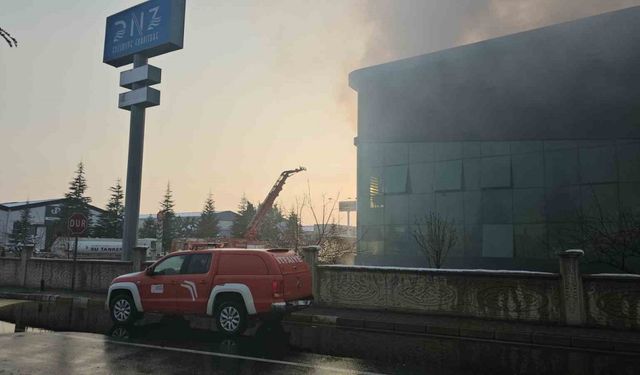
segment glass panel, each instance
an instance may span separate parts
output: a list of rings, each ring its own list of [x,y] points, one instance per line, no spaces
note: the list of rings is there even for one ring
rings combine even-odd
[[[577,148],[577,143],[576,141],[566,140],[558,140],[556,141],[544,141],[544,150],[546,151],[559,150]]]
[[[476,158],[480,157],[482,153],[481,150],[481,142],[464,142],[463,145],[463,157],[466,158]]]
[[[435,160],[440,161],[458,159],[462,159],[462,142],[441,142],[439,143],[435,143]]]
[[[466,159],[463,161],[464,169],[464,190],[473,190],[480,189],[480,180],[481,172],[480,174],[481,164],[481,159]]]
[[[379,166],[383,165],[384,160],[384,156],[383,151],[381,144],[375,143],[360,143],[358,146],[359,159],[359,163],[369,166]]]
[[[408,164],[408,145],[405,143],[383,143],[384,159],[385,165],[391,165]]]
[[[640,183],[621,183],[619,187],[620,191],[620,200],[621,208],[620,206],[622,212],[630,212],[640,215]]]
[[[408,224],[408,195],[390,195],[385,197],[385,205],[384,210],[385,224]]]
[[[420,219],[435,209],[435,205],[434,194],[415,194],[409,196],[409,215],[408,222],[413,225],[417,219]]]
[[[465,226],[464,249],[464,253],[466,257],[482,257],[482,234],[483,230],[481,225],[468,225]]]
[[[409,159],[411,163],[421,163],[430,162],[434,161],[434,143],[409,143]]]
[[[512,222],[512,190],[504,190],[483,190],[482,195],[483,223],[504,224]]]
[[[511,154],[510,153],[510,146],[509,142],[482,142],[482,147],[481,151],[483,156],[507,155]]]
[[[446,257],[463,257],[464,255],[464,244],[465,246],[464,239],[465,239],[464,234],[464,225],[454,225],[455,230],[455,234],[456,240],[453,246],[446,255]],[[445,265],[446,263],[446,258],[445,259]]]
[[[478,191],[467,192],[464,192],[464,220],[465,224],[470,225],[476,225],[481,223],[482,215],[482,193]]]
[[[383,191],[382,186],[382,179],[381,175],[382,171],[379,167],[374,169],[371,169],[369,179],[369,187],[368,192],[370,204],[370,208],[378,208],[383,207],[382,198]]]
[[[383,241],[360,241],[358,244],[358,254],[373,256],[377,256],[382,255],[383,251],[384,243]]]
[[[513,187],[544,187],[544,168],[543,153],[531,153],[533,154],[512,155]]]
[[[357,217],[358,225],[383,225],[383,196],[381,195],[374,198],[381,205],[377,208],[370,208],[369,206],[370,202],[367,202],[367,206],[359,210]]]
[[[499,156],[497,157],[486,157],[481,159],[482,170],[481,177],[481,184],[482,188],[511,187],[511,171],[510,156]]]
[[[440,216],[442,218],[457,224],[460,224],[464,223],[464,202],[463,204],[464,194],[461,192],[450,192],[446,193],[435,193],[435,201],[436,211]]]
[[[578,147],[583,148],[603,147],[606,146],[615,146],[615,141],[611,140],[584,140],[578,142]]]
[[[640,182],[640,143],[630,143],[628,144],[618,144],[618,150],[619,180],[622,182]]]
[[[436,191],[457,190],[461,190],[462,170],[462,160],[458,160],[454,161],[440,162],[435,163],[435,181],[434,188]]]
[[[384,239],[383,234],[383,226],[371,226],[368,225],[360,227],[360,238],[364,241],[380,241]]]
[[[510,150],[512,155],[516,154],[529,153],[542,153],[543,149],[543,141],[517,141],[515,142],[511,142],[510,146]]]
[[[602,219],[606,221],[613,221],[617,220],[618,214],[618,188],[617,184],[606,184],[602,185],[587,185],[581,186],[582,210],[582,214],[589,218],[598,220]]]
[[[390,225],[385,227],[385,254],[406,254],[406,249],[413,246],[409,244],[410,239],[410,235],[409,231],[408,226],[404,225]]]
[[[576,223],[547,223],[549,250],[552,253],[569,249],[580,248],[583,235],[580,225]]]
[[[560,187],[552,189],[546,189],[546,199],[545,209],[547,221],[554,222],[569,222],[578,220],[580,213],[580,192],[579,187]]]
[[[434,163],[422,163],[420,164],[411,164],[409,168],[411,169],[409,174],[411,183],[411,193],[430,193],[433,191],[434,173]]]
[[[556,186],[578,184],[578,164],[577,149],[569,149],[565,150],[545,152],[545,176],[546,186]]]
[[[513,203],[514,209],[513,208],[514,222],[521,223],[540,223],[545,221],[545,191],[541,188],[536,189],[516,189],[513,193]]]
[[[547,247],[546,228],[545,224],[524,224],[522,225],[514,225],[515,258],[523,258],[546,259],[550,258],[550,254]]]
[[[407,168],[406,164],[401,166],[393,166],[384,168],[384,193],[407,193]]]
[[[615,150],[613,146],[608,147],[584,148],[579,150],[580,170],[581,181],[584,183],[613,182],[617,180],[617,173],[615,157]]]
[[[485,224],[483,227],[483,242],[482,253],[483,257],[513,258],[513,225],[489,225]]]

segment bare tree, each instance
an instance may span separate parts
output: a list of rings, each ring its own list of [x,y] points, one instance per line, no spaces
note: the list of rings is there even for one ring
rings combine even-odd
[[[593,196],[594,205],[590,213],[586,214],[584,209],[576,213],[576,220],[550,236],[549,245],[550,249],[561,250],[577,247],[584,250],[586,261],[590,263],[604,264],[627,273],[640,273],[640,215],[637,211],[627,208],[620,210],[608,210],[602,207],[595,192]]]
[[[412,232],[412,235],[423,253],[427,259],[429,267],[441,268],[444,263],[449,252],[455,245],[457,241],[457,235],[455,225],[435,212],[431,212],[416,220],[416,225]]]
[[[340,194],[338,193],[332,198],[323,193],[320,207],[314,206],[310,187],[308,182],[308,194],[306,198],[307,205],[314,221],[314,229],[313,238],[307,241],[310,244],[318,245],[321,249],[318,255],[319,262],[325,264],[335,264],[347,256],[355,255],[358,241],[355,237],[352,238],[346,229],[337,224],[335,218],[337,205]]]
[[[10,47],[16,47],[19,45],[18,44],[17,40],[6,31],[4,29],[0,28],[0,36],[8,43]]]

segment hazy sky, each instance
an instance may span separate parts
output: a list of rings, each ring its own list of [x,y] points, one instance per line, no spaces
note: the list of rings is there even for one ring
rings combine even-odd
[[[352,143],[356,132],[356,94],[348,86],[348,73],[361,67],[417,55],[506,34],[640,4],[640,0],[526,0],[248,1],[187,0],[184,49],[151,59],[150,63],[163,69],[160,106],[147,109],[141,209],[142,213],[156,212],[168,180],[171,184],[177,211],[199,211],[209,191],[213,192],[217,210],[235,209],[243,193],[253,202],[262,200],[281,171],[303,165],[309,171],[291,178],[278,200],[286,209],[306,193],[308,180],[317,203],[320,195],[355,197],[356,185],[356,150]],[[91,1],[0,0],[0,25],[20,41],[17,49],[0,43],[0,202],[62,197],[80,159],[86,164],[89,193],[97,206],[103,206],[108,198],[108,188],[119,178],[126,180],[129,112],[117,109],[119,72],[130,67],[114,68],[101,62],[105,17],[140,2],[133,0]]]

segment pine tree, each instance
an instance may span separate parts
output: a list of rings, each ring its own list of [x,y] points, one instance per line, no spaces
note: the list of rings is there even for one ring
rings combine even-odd
[[[160,209],[163,215],[162,226],[162,247],[164,251],[169,251],[171,247],[172,242],[175,237],[176,227],[176,221],[174,209],[174,204],[172,194],[170,187],[170,183],[168,182],[164,197],[162,202],[160,202],[161,206]]]
[[[299,248],[303,241],[302,236],[303,231],[301,221],[297,213],[292,209],[289,213],[286,219],[286,225],[284,234],[283,238],[285,246],[290,248],[297,249]]]
[[[175,230],[174,235],[175,238],[192,238],[197,237],[198,229],[199,218],[195,217],[182,217],[176,216],[174,219],[174,226]]]
[[[123,203],[124,195],[120,180],[119,178],[115,185],[109,188],[111,192],[111,196],[107,204],[105,213],[101,215],[97,226],[94,232],[96,236],[110,238],[122,238],[124,214],[124,205]]]
[[[61,220],[58,220],[54,226],[54,232],[57,235],[51,238],[53,242],[56,236],[68,235],[67,223],[70,216],[74,213],[82,213],[87,217],[90,223],[92,222],[89,212],[88,204],[92,201],[90,197],[84,196],[88,187],[85,176],[84,164],[81,161],[78,165],[73,178],[69,183],[69,190],[65,195],[66,201],[62,206]],[[95,228],[89,228],[89,233],[93,232]]]
[[[31,217],[30,210],[28,207],[29,202],[27,200],[25,208],[21,212],[21,216],[19,221],[15,222],[12,232],[9,236],[9,240],[11,245],[16,252],[20,252],[22,248],[25,244],[31,243],[33,240],[31,233]]]
[[[279,205],[274,205],[266,214],[258,230],[258,234],[257,238],[262,241],[263,241],[272,246],[280,246],[283,240],[284,224],[285,220]]]
[[[139,229],[138,238],[157,238],[157,232],[158,226],[157,221],[150,214],[143,222],[143,226]]]
[[[219,231],[218,226],[219,222],[217,216],[215,212],[215,206],[213,198],[211,193],[210,193],[205,201],[203,209],[201,213],[198,225],[197,232],[197,237],[202,238],[214,238],[219,235]]]
[[[256,213],[256,209],[254,205],[245,198],[244,194],[238,207],[239,212],[238,213],[239,215],[234,222],[232,226],[232,236],[236,238],[242,238],[245,234],[250,221]]]

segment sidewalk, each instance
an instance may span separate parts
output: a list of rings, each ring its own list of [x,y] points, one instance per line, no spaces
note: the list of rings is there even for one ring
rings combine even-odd
[[[500,321],[432,315],[409,314],[384,311],[376,311],[349,309],[337,309],[317,306],[313,306],[307,309],[294,313],[286,320],[309,324],[334,325],[340,327],[379,331],[384,331],[404,334],[452,337],[538,345],[632,353],[640,353],[640,331],[623,331],[594,328],[544,325],[531,323]]]
[[[0,298],[37,301],[42,302],[54,302],[73,303],[83,305],[90,303],[93,304],[104,304],[106,299],[106,294],[82,292],[72,292],[68,290],[50,290],[40,291],[35,289],[31,289],[16,287],[0,287]]]
[[[618,352],[640,353],[640,331],[623,331],[594,328],[543,325],[530,323],[499,321],[432,315],[409,314],[384,311],[375,311],[348,309],[339,309],[317,306],[311,307],[291,314],[284,319],[289,323],[327,325],[339,327],[411,335],[422,335],[482,340],[513,343]],[[53,302],[73,303],[82,306],[89,304],[105,304],[106,294],[63,291],[41,291],[30,289],[1,287],[0,298]]]

